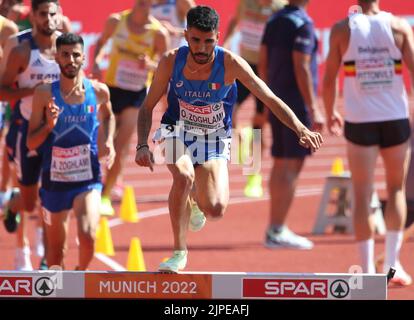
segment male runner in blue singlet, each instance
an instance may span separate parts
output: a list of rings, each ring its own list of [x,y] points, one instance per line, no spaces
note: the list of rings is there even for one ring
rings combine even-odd
[[[108,159],[108,166],[112,165],[115,154],[113,146],[113,137],[115,125],[115,120],[109,100],[109,91],[107,86],[99,82],[93,82],[85,78],[80,70],[84,60],[84,46],[83,39],[79,36],[71,33],[67,33],[60,36],[56,41],[56,59],[61,71],[60,80],[52,83],[39,86],[35,92],[33,100],[33,111],[31,115],[28,132],[27,145],[29,149],[42,148],[42,174],[40,195],[46,229],[46,237],[48,245],[47,258],[49,266],[57,265],[63,267],[70,210],[73,209],[78,220],[79,256],[78,270],[86,270],[93,257],[95,236],[99,216],[100,195],[102,188],[97,139],[99,123],[97,117],[98,107],[106,109],[104,120],[108,130],[106,144]]]
[[[312,132],[303,125],[285,103],[274,95],[264,82],[259,79],[245,60],[229,51],[217,46],[218,38],[218,15],[214,9],[204,6],[197,6],[189,11],[187,17],[187,29],[184,34],[189,45],[168,52],[161,60],[148,94],[141,108],[138,119],[138,142],[135,161],[138,165],[153,168],[153,156],[148,146],[148,137],[151,127],[153,109],[169,85],[168,100],[168,107],[162,119],[159,135],[165,142],[165,151],[167,166],[174,178],[169,198],[169,207],[174,237],[174,253],[172,257],[161,264],[158,270],[168,272],[177,272],[185,268],[187,261],[187,251],[186,236],[188,227],[193,223],[193,216],[190,220],[191,197],[190,192],[195,184],[195,198],[200,209],[209,218],[216,219],[222,217],[228,204],[229,194],[227,161],[230,157],[231,129],[231,112],[236,99],[236,79],[240,80],[251,92],[264,102],[277,117],[297,134],[299,143],[314,150],[318,149],[323,142],[320,133]]]

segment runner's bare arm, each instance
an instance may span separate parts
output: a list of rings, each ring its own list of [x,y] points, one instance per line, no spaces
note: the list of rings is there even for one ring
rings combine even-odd
[[[313,129],[321,131],[324,123],[324,119],[320,109],[319,108],[314,90],[311,67],[311,62],[312,56],[308,54],[295,50],[293,50],[292,57],[294,69],[295,78],[304,101],[312,118]]]
[[[102,134],[103,138],[98,136],[98,141],[102,141],[102,143],[98,143],[98,147],[99,157],[103,156],[106,157],[107,165],[108,168],[111,168],[114,162],[116,153],[114,146],[114,139],[116,123],[114,112],[113,114],[109,91],[108,86],[100,82],[94,81],[92,82],[97,98],[97,102],[99,106],[99,111],[101,123],[98,134]]]
[[[1,31],[1,42],[0,44],[3,49],[5,45],[10,37],[18,32],[18,28],[16,24],[12,21],[10,20],[6,20],[2,30]]]
[[[402,47],[401,49],[404,63],[405,63],[410,74],[411,80],[411,86],[414,93],[414,35],[412,27],[408,23],[405,19],[399,18],[400,22],[401,29],[403,36]]]
[[[270,89],[254,72],[247,62],[242,58],[228,51],[227,51],[225,59],[226,77],[226,84],[237,79],[245,85],[253,95],[254,95],[264,103],[280,121],[295,132],[299,138],[299,143],[304,146],[312,149],[312,151],[319,149],[323,141],[322,136],[318,133],[310,131],[296,116],[286,103],[285,103],[273,93]]]
[[[16,35],[14,35],[10,37],[9,38],[6,42],[3,48],[3,54],[2,58],[0,62],[0,78],[1,78],[7,66],[8,58],[12,49],[18,45],[18,39]]]
[[[67,16],[63,16],[62,19],[62,31],[66,33],[68,32],[72,32],[72,27],[70,19]]]
[[[159,63],[158,67],[155,72],[153,80],[148,93],[140,109],[138,119],[137,130],[138,140],[138,144],[146,144],[148,140],[148,136],[151,128],[152,122],[152,116],[153,110],[156,105],[167,90],[169,80],[171,76],[174,64],[176,52],[178,50],[173,50],[166,53],[161,59]]]
[[[337,111],[335,106],[337,93],[337,76],[341,66],[342,60],[342,56],[340,44],[343,39],[344,32],[343,31],[344,26],[340,23],[333,26],[330,37],[330,47],[326,62],[325,76],[323,82],[323,98],[328,129],[332,133],[339,135],[343,124],[342,118]]]
[[[7,59],[6,65],[7,65],[2,76],[0,90],[0,95],[3,100],[13,100],[20,99],[27,96],[33,95],[35,87],[31,88],[14,88],[13,86],[16,81],[18,74],[25,70],[29,62],[30,56],[30,47],[25,42],[12,49]],[[44,82],[40,82],[40,84]]]
[[[108,142],[113,142],[113,138],[115,134],[116,123],[115,116],[113,112],[110,97],[109,89],[106,84],[99,82],[93,82],[93,84],[97,98],[97,102],[100,107],[100,111],[104,121],[103,126],[107,128],[105,131]]]
[[[50,84],[45,84],[36,88],[33,98],[33,103],[32,108],[33,108],[29,122],[28,133],[26,142],[28,149],[32,150],[35,149],[43,143],[53,129],[53,123],[52,117],[57,119],[59,112],[58,107],[53,104],[52,99],[51,92],[51,88]],[[49,111],[51,114],[48,115]]]
[[[155,55],[156,55],[154,60],[148,59],[147,59],[146,63],[149,68],[150,69],[154,70],[158,67],[158,63],[163,54],[166,52],[170,45],[170,38],[168,30],[166,28],[162,27],[158,32],[155,37],[154,41]]]
[[[181,22],[183,22],[186,18],[186,16],[189,10],[196,5],[194,0],[177,0],[176,3],[178,16]]]
[[[120,15],[116,13],[109,16],[107,20],[103,30],[96,44],[94,55],[94,63],[92,69],[92,75],[100,80],[101,74],[99,66],[104,54],[103,49],[108,40],[110,39],[115,31],[118,24],[120,20]]]
[[[228,48],[229,48],[231,39],[234,34],[239,23],[241,18],[243,5],[244,0],[240,0],[236,14],[231,19],[228,25],[228,27],[225,35],[223,41],[223,47]]]

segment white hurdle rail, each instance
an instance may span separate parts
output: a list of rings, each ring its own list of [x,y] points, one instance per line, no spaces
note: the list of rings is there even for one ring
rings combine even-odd
[[[230,272],[188,272],[176,274],[170,274],[154,272],[129,272],[55,271],[49,270],[29,272],[0,271],[0,298],[73,299],[141,299],[245,299],[262,300],[285,299],[328,300],[387,300],[387,274],[327,273],[252,273]]]

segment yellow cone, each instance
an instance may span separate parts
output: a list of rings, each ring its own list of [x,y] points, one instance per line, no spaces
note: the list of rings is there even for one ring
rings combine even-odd
[[[134,223],[139,221],[138,213],[136,205],[134,190],[133,190],[132,186],[126,186],[124,192],[121,203],[120,211],[120,215],[121,219],[125,222],[129,222]]]
[[[97,230],[97,237],[95,245],[95,253],[99,253],[104,254],[110,256],[114,256],[115,254],[112,239],[111,233],[108,222],[107,218],[103,217],[102,217],[100,221],[100,223]]]
[[[135,237],[131,239],[131,240],[127,264],[127,270],[130,271],[146,271],[145,263],[141,245],[139,238]]]
[[[331,174],[335,176],[339,176],[344,174],[344,167],[343,163],[342,158],[338,157],[334,159],[331,170]]]

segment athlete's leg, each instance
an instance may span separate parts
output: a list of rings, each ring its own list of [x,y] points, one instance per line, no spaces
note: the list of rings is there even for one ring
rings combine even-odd
[[[24,185],[20,183],[19,186],[21,197],[23,208],[26,212],[31,212],[35,209],[37,200],[38,198],[38,185],[37,183],[33,185]]]
[[[198,165],[195,169],[195,173],[196,197],[199,208],[203,211],[207,218],[212,219],[219,219],[223,216],[229,201],[229,184],[227,162],[225,159],[213,159],[207,161],[203,164]]]
[[[64,258],[66,253],[67,247],[66,247],[68,231],[69,223],[69,210],[66,210],[52,213],[43,208],[43,218],[45,222],[45,226],[47,245],[48,248],[46,257],[49,268],[54,266],[58,266],[64,269]]]
[[[406,191],[407,211],[407,218],[406,225],[404,226],[408,227],[412,225],[414,221],[414,134],[412,131],[410,140],[411,146],[411,154],[409,167],[407,175],[406,184]],[[411,127],[414,128],[414,123],[412,123]]]
[[[410,158],[410,147],[409,140],[405,143],[390,147],[381,149],[381,155],[383,159],[386,175],[388,199],[385,212],[385,221],[387,226],[387,230],[385,242],[385,259],[383,268],[383,272],[387,272],[389,267],[393,267],[397,269],[393,282],[404,285],[408,285],[412,283],[412,279],[404,270],[399,260],[400,251],[403,241],[404,234],[403,233],[406,218],[407,210],[405,190],[406,176],[408,170],[408,166]]]
[[[347,141],[347,152],[353,187],[354,202],[353,215],[356,241],[362,241],[374,238],[374,223],[371,206],[371,199],[373,191],[374,177],[374,172],[379,150],[379,146],[362,146]]]
[[[388,196],[385,214],[385,222],[388,230],[402,230],[405,224],[406,214],[406,205],[405,186],[406,178],[410,156],[410,149],[409,142],[408,142],[395,146],[381,149],[380,153],[383,159],[386,175],[387,190]]]
[[[73,207],[77,220],[79,247],[79,261],[78,270],[86,270],[93,258],[96,235],[96,231],[99,221],[99,206],[101,198],[101,193],[97,190],[91,190],[82,193],[75,197]]]
[[[348,141],[347,144],[347,153],[353,188],[353,197],[354,201],[353,208],[353,221],[355,233],[355,237],[357,241],[361,260],[361,265],[365,273],[375,273],[374,254],[374,236],[375,226],[374,215],[372,214],[371,201],[373,191],[375,166],[379,151],[378,145],[370,146],[366,146],[358,145]]]
[[[299,175],[304,163],[304,158],[282,158],[274,157],[269,185],[271,200],[271,213],[269,222],[271,226],[282,226],[285,224],[287,215],[293,199]]]
[[[2,162],[2,166],[1,173],[2,173],[0,185],[0,192],[1,192],[5,193],[7,190],[9,186],[10,182],[10,174],[9,157],[7,151],[7,147],[5,144],[3,148]]]
[[[159,271],[166,272],[171,272],[175,273],[185,268],[187,261],[187,231],[189,226],[189,222],[192,202],[190,198],[194,183],[194,169],[192,161],[190,157],[186,152],[186,146],[177,138],[170,138],[165,140],[165,155],[167,166],[173,177],[173,183],[170,192],[168,202],[170,217],[174,238],[174,251],[172,257],[160,264]]]
[[[129,150],[130,142],[133,133],[135,132],[136,120],[137,119],[139,110],[133,107],[130,107],[123,110],[122,113],[116,116],[116,132],[114,141],[114,145],[116,153],[115,161],[112,167],[108,170],[106,175],[104,188],[101,196],[109,197],[111,189],[115,185],[117,178],[121,172],[123,166]]]
[[[189,156],[183,153],[182,155],[177,157],[177,161],[173,164],[166,164],[173,177],[173,183],[169,195],[169,206],[170,216],[174,237],[174,250],[187,250],[186,239],[191,207],[190,198],[190,194],[193,187],[194,179],[194,170],[192,162]],[[177,142],[178,146],[181,142]]]

